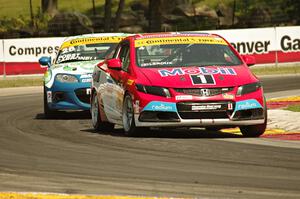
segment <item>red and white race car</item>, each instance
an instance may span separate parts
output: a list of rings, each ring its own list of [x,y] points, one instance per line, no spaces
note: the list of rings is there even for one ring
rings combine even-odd
[[[112,58],[106,60],[95,67],[93,73],[91,103],[92,124],[96,130],[111,130],[115,124],[122,125],[126,134],[130,136],[136,135],[141,127],[204,127],[210,129],[220,129],[226,127],[239,127],[243,135],[249,137],[257,137],[265,132],[267,120],[267,109],[262,87],[260,81],[251,72],[248,66],[255,64],[254,58],[249,56],[240,56],[234,48],[223,38],[214,34],[162,33],[164,34],[148,34],[136,35],[127,37],[120,42]]]

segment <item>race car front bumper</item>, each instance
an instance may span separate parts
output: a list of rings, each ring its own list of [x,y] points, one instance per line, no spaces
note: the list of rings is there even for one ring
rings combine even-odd
[[[90,108],[90,103],[89,101],[91,88],[90,90],[90,83],[63,83],[56,81],[52,87],[50,88],[46,88],[47,96],[47,100],[48,106],[50,109],[59,110],[89,110]]]
[[[159,127],[196,127],[217,126],[234,126],[232,127],[241,126],[252,125],[263,124],[265,121],[265,119],[244,120],[240,120],[220,119],[180,119],[179,121],[169,122],[142,122],[138,120],[138,115],[135,115],[135,123],[137,127],[154,127],[152,126]]]
[[[258,101],[254,99],[248,99],[235,102],[234,101],[202,102],[194,102],[178,103],[154,101],[150,102],[141,112],[135,112],[135,122],[136,126],[150,127],[155,125],[157,127],[187,127],[185,126],[194,127],[217,126],[236,126],[251,125],[264,124],[266,117],[266,107],[262,107]]]

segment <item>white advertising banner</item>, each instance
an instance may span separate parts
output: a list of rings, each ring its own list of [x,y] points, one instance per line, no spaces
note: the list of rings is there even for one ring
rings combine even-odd
[[[277,41],[278,45],[283,52],[299,52],[300,50],[300,27],[298,26],[296,27],[280,27],[276,28]]]
[[[19,39],[8,39],[4,40],[4,52],[5,62],[38,62],[39,58],[43,56],[50,56],[54,57],[55,54],[59,47],[62,43],[64,39],[63,37],[58,37],[56,38],[41,38]]]
[[[276,44],[275,29],[273,28],[257,28],[253,29],[241,29],[223,30],[209,31],[207,32],[219,34],[220,35],[230,42],[237,51],[241,54],[254,54],[252,53],[261,54],[268,53],[268,52],[277,50]]]
[[[3,44],[4,40],[0,39],[0,62],[4,62],[4,58],[3,49]]]

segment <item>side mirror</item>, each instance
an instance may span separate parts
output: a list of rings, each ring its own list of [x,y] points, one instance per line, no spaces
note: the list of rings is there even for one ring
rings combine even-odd
[[[249,66],[255,65],[256,63],[255,57],[248,55],[242,55],[242,57],[245,63]]]
[[[122,64],[120,59],[118,58],[115,58],[107,60],[107,65],[109,69],[117,70],[121,70],[122,68]]]
[[[50,67],[51,63],[51,57],[41,57],[39,60],[40,65]]]

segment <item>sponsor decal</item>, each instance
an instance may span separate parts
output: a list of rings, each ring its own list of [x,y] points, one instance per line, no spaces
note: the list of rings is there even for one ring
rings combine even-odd
[[[88,79],[81,79],[81,82],[84,83],[92,82],[92,79],[90,78],[86,78]]]
[[[195,105],[190,108],[194,111],[212,110],[217,110],[222,108],[222,105],[220,104],[215,104],[217,105],[212,104],[209,104],[205,105]]]
[[[192,81],[193,85],[206,84],[211,85],[215,85],[215,80],[213,76],[211,75],[190,75],[190,77]],[[211,92],[207,89],[201,89],[201,91],[200,91],[202,96],[209,96],[209,92]]]
[[[220,38],[200,36],[190,36],[188,37],[171,37],[151,38],[146,38],[135,40],[135,47],[147,46],[158,45],[178,44],[212,44],[227,45],[227,44],[224,40]]]
[[[63,54],[59,55],[56,62],[58,63],[62,63],[62,62],[74,60],[79,61],[88,61],[96,59],[94,58],[96,57],[88,56],[80,56],[80,54],[78,53],[71,53],[69,54]]]
[[[139,113],[140,111],[140,101],[138,100],[136,100],[134,104],[134,113]]]
[[[224,93],[223,96],[224,99],[234,99],[234,95],[232,94]]]
[[[236,75],[236,73],[234,69],[233,68],[223,67],[195,67],[191,68],[180,68],[164,69],[158,70],[159,74],[163,77],[170,76],[183,75],[187,74],[192,75],[200,75],[198,74],[209,75],[219,74],[224,75]]]
[[[51,91],[47,91],[47,101],[48,103],[52,103],[52,92]]]
[[[179,95],[175,96],[175,99],[178,100],[192,100],[193,98],[193,96],[191,95]]]
[[[176,103],[167,102],[153,101],[149,103],[144,107],[143,111],[156,111],[173,112],[177,112]]]
[[[258,101],[254,99],[252,99],[248,100],[240,101],[236,102],[235,111],[244,110],[251,109],[262,108],[262,107]]]
[[[171,65],[174,63],[172,62],[166,62],[168,61],[161,62],[157,62],[153,61],[154,62],[145,63],[143,63],[142,62],[141,67],[153,66],[160,65]]]
[[[232,103],[228,103],[228,108],[227,106],[228,110],[233,110],[233,104]]]
[[[81,79],[88,78],[92,78],[92,74],[82,74],[80,77]]]
[[[131,85],[130,86],[134,83],[134,80],[130,79],[127,80],[127,85]]]
[[[79,38],[68,41],[63,43],[61,47],[61,49],[73,46],[77,46],[86,44],[103,43],[119,43],[124,37],[113,36],[109,36],[107,37],[101,37],[83,38]]]
[[[77,67],[64,66],[63,69],[65,71],[76,71],[77,69]]]

